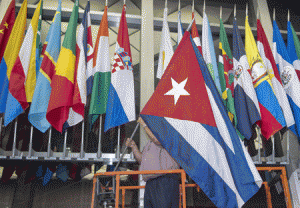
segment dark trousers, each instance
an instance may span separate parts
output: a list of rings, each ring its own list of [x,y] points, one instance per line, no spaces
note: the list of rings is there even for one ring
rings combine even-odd
[[[146,182],[144,200],[144,207],[147,208],[178,208],[179,206],[179,184],[178,175],[174,174],[168,174],[152,179],[151,179]]]

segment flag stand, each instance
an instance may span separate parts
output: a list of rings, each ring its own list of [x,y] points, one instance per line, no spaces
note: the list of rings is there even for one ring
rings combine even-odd
[[[51,140],[52,132],[52,128],[50,125],[49,132],[49,136],[47,150],[47,157],[45,158],[49,158],[53,155],[53,151],[51,149]]]
[[[0,137],[2,140],[1,134],[2,136],[2,127],[3,119],[3,115],[1,115],[0,118]],[[1,155],[5,155],[5,151],[6,152],[3,148],[2,150],[2,147],[0,147],[0,153]],[[6,156],[0,156],[0,158],[6,158]]]
[[[116,158],[119,159],[120,157],[120,126],[118,126],[118,139],[117,143],[118,141],[117,145],[116,154]]]
[[[33,141],[32,143],[33,137],[33,129],[34,131],[33,125],[31,125],[30,140],[29,147],[28,156],[25,158],[30,159],[37,159],[37,157],[34,157],[34,156],[36,152],[34,151],[32,145],[33,147]]]
[[[66,148],[67,144],[67,129],[65,132],[64,140],[63,153],[63,158],[66,158],[67,156]]]
[[[84,158],[85,153],[84,150],[84,121],[82,121],[82,135],[81,142],[80,157],[81,159]]]
[[[13,143],[12,154],[12,158],[17,159],[22,159],[22,155],[20,155],[20,152],[16,149],[16,145],[17,141],[16,140],[17,126],[18,122],[18,118],[16,118],[15,121],[14,136]]]
[[[128,146],[126,146],[122,153],[120,158],[118,162],[113,171],[113,172],[117,172],[115,171],[117,170],[125,155],[125,153],[127,150]],[[129,143],[133,138],[133,137],[135,134],[140,124],[141,123],[137,123],[137,124],[130,138]],[[108,187],[110,183],[110,182],[109,180],[105,187]]]
[[[97,158],[100,158],[102,155],[102,150],[101,152],[102,147],[101,149],[101,143],[102,129],[102,114],[100,115],[99,128],[99,138],[98,145]]]

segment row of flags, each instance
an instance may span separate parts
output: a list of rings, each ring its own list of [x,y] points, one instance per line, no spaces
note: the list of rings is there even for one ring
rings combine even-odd
[[[59,0],[57,9],[43,47],[40,40],[43,0],[39,2],[24,38],[27,13],[27,0],[23,2],[19,13],[14,23],[15,0],[12,0],[0,27],[13,28],[0,33],[1,54],[4,54],[0,67],[1,74],[0,89],[0,113],[4,113],[4,125],[7,126],[30,106],[28,118],[32,125],[44,133],[52,126],[60,132],[64,132],[69,126],[73,126],[83,121],[85,113],[85,108],[89,107],[88,111],[90,124],[93,124],[100,114],[107,113],[104,127],[105,131],[129,122],[135,120],[135,109],[133,71],[128,30],[126,19],[126,5],[124,4],[121,17],[118,36],[114,58],[114,62],[111,67],[109,56],[109,40],[107,13],[106,6],[100,25],[94,51],[91,31],[90,2],[88,1],[81,24],[77,30],[78,14],[78,0],[75,2],[64,39],[61,46],[61,0]]]
[[[255,123],[260,127],[262,136],[268,139],[286,126],[299,138],[300,122],[300,105],[299,68],[300,42],[290,22],[288,22],[288,43],[286,47],[275,20],[273,24],[273,50],[269,44],[265,32],[258,18],[257,23],[257,42],[254,38],[247,17],[245,21],[245,47],[235,19],[233,25],[233,54],[231,50],[222,20],[220,17],[220,39],[219,43],[220,55],[217,63],[208,19],[204,10],[203,14],[202,35],[202,46],[195,22],[193,12],[192,17],[191,33],[186,32],[181,39],[182,29],[179,10],[178,15],[178,45],[174,55],[170,42],[169,28],[167,24],[167,8],[165,8],[160,55],[157,76],[160,81],[154,93],[142,111],[141,116],[157,138],[172,156],[212,201],[218,207],[240,207],[256,193],[262,184],[262,180],[255,168],[253,162],[240,139],[245,138],[249,141],[253,136]]]
[[[203,13],[202,36],[202,45],[194,18],[194,14],[192,11],[192,17],[193,21],[191,29],[191,35],[194,42],[202,55],[209,70],[211,76],[222,98],[229,117],[241,139],[245,138],[249,140],[253,134],[253,125],[256,124],[260,125],[262,135],[268,139],[284,127],[288,127],[298,136],[298,129],[300,116],[299,112],[300,102],[295,94],[298,92],[299,79],[292,79],[299,74],[300,61],[298,55],[300,55],[300,42],[290,22],[288,22],[288,48],[284,43],[275,20],[274,23],[274,38],[273,49],[271,50],[264,31],[259,20],[257,20],[257,44],[254,38],[247,17],[245,23],[246,38],[244,47],[235,17],[233,25],[233,54],[231,51],[224,26],[220,17],[220,39],[219,44],[220,54],[217,62],[209,22],[204,9]],[[167,23],[167,8],[165,8],[163,29],[157,76],[160,79],[173,55],[173,49],[170,40],[169,29]],[[178,15],[178,37],[181,37],[182,29],[179,10]],[[285,82],[293,83],[286,86]],[[286,70],[286,68],[295,68],[292,70]],[[295,74],[291,73],[295,70]]]

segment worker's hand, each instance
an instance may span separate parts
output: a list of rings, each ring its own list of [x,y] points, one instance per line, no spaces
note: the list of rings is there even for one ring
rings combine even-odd
[[[146,126],[146,124],[142,118],[140,116],[137,122],[139,122],[142,127]]]
[[[130,147],[131,148],[136,145],[133,139],[132,141],[130,138],[127,138],[126,143],[125,143],[127,147]]]

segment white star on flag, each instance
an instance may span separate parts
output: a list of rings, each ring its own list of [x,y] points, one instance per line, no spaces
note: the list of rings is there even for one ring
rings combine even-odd
[[[181,95],[190,95],[184,88],[187,82],[187,77],[185,80],[178,84],[172,77],[171,79],[172,83],[172,87],[174,87],[164,95],[173,95],[174,97],[174,104],[175,106],[178,100]]]

